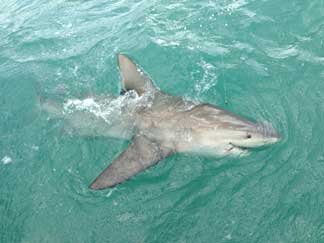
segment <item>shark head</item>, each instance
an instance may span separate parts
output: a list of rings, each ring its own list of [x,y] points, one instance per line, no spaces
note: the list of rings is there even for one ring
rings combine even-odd
[[[203,146],[210,147],[219,147],[223,146],[227,147],[246,148],[253,148],[275,143],[280,140],[280,136],[270,123],[257,123],[244,118],[215,106],[208,104],[202,104],[197,106],[188,112],[188,116],[187,120],[191,120],[191,122],[198,132],[199,142],[197,142]]]
[[[226,136],[228,143],[236,147],[245,148],[253,148],[271,144],[278,142],[280,140],[280,136],[274,128],[268,123],[255,123],[250,121],[235,117],[230,125],[223,131]]]

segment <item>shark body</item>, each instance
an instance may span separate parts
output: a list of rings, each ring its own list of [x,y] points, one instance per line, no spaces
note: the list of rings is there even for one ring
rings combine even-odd
[[[248,148],[257,147],[277,142],[280,138],[278,134],[272,126],[253,122],[210,104],[196,104],[179,97],[169,95],[159,90],[148,76],[142,72],[136,64],[125,55],[119,54],[118,60],[121,77],[122,95],[127,97],[134,91],[138,101],[134,102],[124,102],[122,106],[123,111],[116,114],[117,119],[112,122],[90,115],[86,116],[83,112],[74,112],[64,117],[72,127],[83,130],[86,135],[101,135],[131,139],[128,148],[112,161],[104,171],[91,183],[90,188],[96,190],[112,187],[127,180],[169,156],[175,153],[192,153],[215,156],[238,155],[245,155]],[[45,103],[42,107],[53,114],[53,110],[60,112],[60,108],[53,108],[52,104]]]

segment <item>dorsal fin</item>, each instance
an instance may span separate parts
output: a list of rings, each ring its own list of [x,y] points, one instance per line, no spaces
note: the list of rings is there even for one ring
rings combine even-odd
[[[125,91],[131,90],[135,90],[140,97],[144,92],[145,92],[147,88],[152,87],[153,87],[153,84],[150,78],[142,72],[138,66],[131,60],[126,56],[122,54],[119,54],[118,57],[119,68],[122,80],[121,79],[122,89]]]

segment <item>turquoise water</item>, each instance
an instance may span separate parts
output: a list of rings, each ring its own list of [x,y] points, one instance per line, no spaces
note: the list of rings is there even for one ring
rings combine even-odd
[[[84,1],[2,0],[0,6],[0,242],[229,242],[324,242],[324,135],[324,16],[324,2],[320,0],[308,1],[251,0],[191,1]],[[248,157],[215,159],[189,155],[174,155],[133,179],[112,189],[97,192],[89,190],[88,185],[112,159],[127,146],[127,141],[97,137],[81,137],[65,131],[61,120],[50,120],[38,107],[38,96],[53,97],[59,99],[82,98],[92,94],[105,95],[117,95],[120,87],[116,56],[120,52],[126,53],[139,63],[161,89],[171,94],[211,103],[251,119],[270,121],[279,131],[283,138],[280,143],[252,151]]]

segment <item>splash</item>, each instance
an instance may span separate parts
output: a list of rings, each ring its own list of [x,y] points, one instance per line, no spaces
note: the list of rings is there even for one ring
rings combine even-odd
[[[130,91],[119,97],[114,98],[110,96],[102,97],[91,97],[84,99],[70,99],[65,102],[63,106],[63,114],[71,114],[78,111],[88,112],[96,116],[96,117],[101,118],[107,123],[111,124],[112,119],[123,114],[127,114],[129,116],[133,115],[136,108],[140,105],[142,98],[138,96],[136,92]]]

